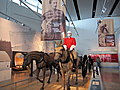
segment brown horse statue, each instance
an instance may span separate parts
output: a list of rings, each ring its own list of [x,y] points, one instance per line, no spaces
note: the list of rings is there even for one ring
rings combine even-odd
[[[44,84],[42,85],[41,90],[45,89],[44,88],[45,80],[45,74],[48,67],[50,71],[49,80],[48,78],[48,83],[50,83],[50,79],[52,74],[52,66],[57,69],[57,81],[59,81],[59,74],[61,74],[60,69],[59,63],[55,62],[54,59],[54,53],[47,54],[47,53],[36,51],[31,51],[33,52],[29,52],[25,57],[25,59],[23,63],[23,68],[27,67],[26,66],[30,65],[33,60],[37,61],[36,62],[36,68],[37,66],[36,73],[37,73],[36,78],[37,79],[42,83]],[[43,72],[43,79],[42,81],[39,77],[39,75],[41,68]]]
[[[71,75],[75,73],[76,75],[76,80],[75,84],[78,84],[77,76],[78,72],[78,63],[79,59],[78,61],[79,57],[77,60],[77,63],[75,72],[72,71],[73,65],[74,65],[73,61],[74,57],[71,57],[74,55],[71,56],[69,55],[71,55],[70,52],[71,51],[67,51],[63,48],[62,43],[63,42],[57,43],[59,42],[56,42],[57,46],[56,44],[55,51],[55,55],[54,60],[58,60],[60,65],[60,67],[62,74],[62,79],[64,86],[64,90],[65,90],[66,80],[67,80],[67,90],[70,90],[70,79]],[[67,78],[65,77],[67,76]],[[66,73],[66,76],[65,75]]]

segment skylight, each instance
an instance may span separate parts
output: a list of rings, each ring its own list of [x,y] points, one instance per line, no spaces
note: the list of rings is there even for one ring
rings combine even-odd
[[[33,10],[41,14],[42,14],[42,7],[41,3],[38,2],[38,0],[21,0]],[[20,2],[20,0],[10,0],[22,6],[26,6]]]

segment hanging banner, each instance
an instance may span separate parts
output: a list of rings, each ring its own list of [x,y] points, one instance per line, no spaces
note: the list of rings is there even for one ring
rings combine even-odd
[[[65,8],[63,4],[62,0],[43,0],[42,7],[42,14],[43,12],[42,19],[42,23],[41,25],[42,29],[41,34],[43,42],[45,39],[45,41],[56,40],[62,40],[60,39],[64,38],[65,32],[65,26],[66,28],[65,23]]]
[[[113,19],[104,19],[106,20],[102,20],[99,25],[98,28],[98,43],[100,47],[114,47],[115,46],[115,42],[114,29],[114,24],[113,26],[114,22],[113,24]]]
[[[116,63],[114,62],[118,63],[118,54],[93,54],[95,55],[91,55],[91,56],[94,61],[95,62],[96,62],[96,58],[99,57],[100,57],[101,62],[111,62],[111,63],[113,62]]]

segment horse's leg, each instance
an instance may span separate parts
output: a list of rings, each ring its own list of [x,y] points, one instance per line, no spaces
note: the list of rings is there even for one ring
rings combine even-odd
[[[78,82],[78,66],[76,69],[76,81],[75,83],[77,86]]]
[[[59,82],[59,72],[57,68],[57,78],[56,82]]]
[[[43,84],[41,88],[41,90],[44,90],[45,79],[46,67],[42,69],[43,73]]]
[[[64,89],[62,90],[65,90],[65,73],[63,72],[62,76],[63,74],[63,83]]]
[[[59,70],[58,68],[59,73],[61,76],[62,77],[61,69],[59,65]]]
[[[52,64],[50,67],[50,73],[49,78],[47,83],[50,83],[50,81],[52,73]]]
[[[43,82],[43,81],[39,79],[39,77],[40,69],[38,69],[36,70],[37,74],[36,77],[37,75],[36,79],[40,81],[42,84]]]
[[[69,73],[68,77],[67,86],[67,90],[70,90],[70,77],[71,75]]]
[[[59,63],[62,75],[62,78],[63,90],[65,90],[65,73],[63,69],[65,68],[63,68],[61,63]]]
[[[62,77],[62,74],[60,70],[60,66],[58,69],[57,67],[57,78],[56,82],[59,82],[59,73]]]
[[[27,68],[28,69],[29,75],[30,77],[31,73],[31,66],[29,64]]]

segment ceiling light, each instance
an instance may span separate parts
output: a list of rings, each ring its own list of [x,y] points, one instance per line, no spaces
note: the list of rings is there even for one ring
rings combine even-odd
[[[106,12],[106,8],[104,7],[103,6],[102,13],[105,13]]]

